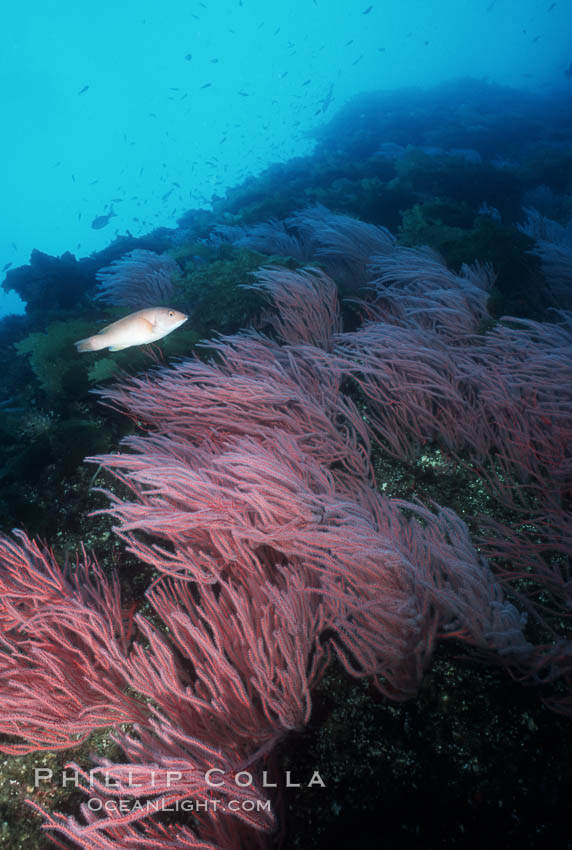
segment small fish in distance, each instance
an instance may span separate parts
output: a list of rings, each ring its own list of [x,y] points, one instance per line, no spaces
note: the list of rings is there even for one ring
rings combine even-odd
[[[111,217],[115,216],[116,214],[111,208],[110,212],[105,215],[98,216],[92,221],[91,225],[92,229],[101,229],[105,227],[109,222]]]
[[[105,327],[95,335],[80,340],[75,343],[77,351],[81,352],[101,350],[107,348],[111,351],[119,351],[133,346],[142,345],[156,341],[166,336],[186,322],[189,316],[174,309],[161,307],[143,309],[128,315],[117,321]]]

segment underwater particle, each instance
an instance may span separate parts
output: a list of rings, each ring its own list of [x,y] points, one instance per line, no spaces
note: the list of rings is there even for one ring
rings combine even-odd
[[[137,311],[105,327],[95,335],[76,341],[75,345],[78,352],[95,351],[107,348],[111,351],[119,351],[133,346],[147,344],[161,339],[182,325],[187,320],[188,316],[176,310],[162,307],[154,307]]]
[[[89,89],[89,85],[86,85],[78,91],[78,95],[80,95],[84,93]]]
[[[189,53],[185,55],[184,59],[187,61],[191,61],[192,59],[192,54]]]
[[[374,7],[371,5],[362,11],[362,15],[366,15],[370,13]]]

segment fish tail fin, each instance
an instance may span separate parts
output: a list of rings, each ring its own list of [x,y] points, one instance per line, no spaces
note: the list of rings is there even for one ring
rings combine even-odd
[[[95,335],[79,340],[74,343],[78,352],[97,351],[107,347],[108,343],[99,335]]]

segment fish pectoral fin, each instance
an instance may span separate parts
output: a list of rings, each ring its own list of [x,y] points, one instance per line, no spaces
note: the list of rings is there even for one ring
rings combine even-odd
[[[123,350],[126,348],[130,347],[131,344],[127,344],[125,345],[113,345],[108,347],[108,351],[113,352]]]

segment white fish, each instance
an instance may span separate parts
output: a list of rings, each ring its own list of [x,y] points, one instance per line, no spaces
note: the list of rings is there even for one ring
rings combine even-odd
[[[161,307],[143,309],[126,316],[119,320],[105,327],[101,331],[94,335],[75,342],[78,352],[95,351],[107,348],[111,351],[118,351],[133,346],[147,344],[158,340],[166,336],[187,321],[188,316],[174,309]]]

